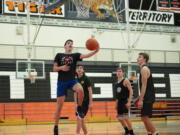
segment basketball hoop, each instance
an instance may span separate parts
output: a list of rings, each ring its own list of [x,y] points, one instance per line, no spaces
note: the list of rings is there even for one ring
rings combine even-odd
[[[131,76],[130,79],[131,81],[132,79],[133,83],[137,83],[138,81],[138,76]]]
[[[84,2],[87,0],[72,0],[75,6],[76,6],[77,14],[77,18],[82,18],[86,19],[89,18],[89,11],[91,0],[89,0],[88,4],[87,2]]]
[[[34,84],[35,82],[36,75],[30,74],[29,77],[31,84]]]

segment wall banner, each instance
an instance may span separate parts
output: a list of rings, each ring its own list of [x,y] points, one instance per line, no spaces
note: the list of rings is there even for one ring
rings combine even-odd
[[[180,13],[180,0],[156,0],[157,10],[162,11],[170,11],[178,13]]]
[[[169,24],[174,25],[174,13],[166,12],[149,11],[146,10],[129,10],[129,22],[138,22],[142,23],[146,22],[144,23],[159,24]]]
[[[3,13],[14,14],[19,14],[17,15],[21,14],[26,15],[27,13],[27,3],[25,1],[21,0],[4,0],[3,3]],[[65,14],[64,5],[63,5],[60,7],[54,10],[47,14],[44,14],[44,10],[43,5],[41,6],[40,7],[38,2],[31,2],[29,3],[30,7],[30,15],[39,15],[53,17],[65,17]]]

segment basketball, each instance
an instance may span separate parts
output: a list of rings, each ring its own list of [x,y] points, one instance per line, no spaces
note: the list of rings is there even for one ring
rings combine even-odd
[[[97,47],[98,49],[99,44],[97,40],[93,38],[91,38],[87,40],[86,43],[86,48],[91,51],[96,49]]]

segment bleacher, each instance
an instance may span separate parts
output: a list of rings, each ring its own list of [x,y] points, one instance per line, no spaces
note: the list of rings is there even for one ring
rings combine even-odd
[[[152,117],[166,117],[164,118],[173,117],[179,117],[180,115],[180,99],[176,98],[178,99],[172,99],[166,98],[168,99],[156,99],[156,101],[153,105],[153,113]],[[132,106],[131,113],[135,115],[132,116],[139,117],[140,117],[140,110],[138,110],[133,104]]]
[[[53,122],[54,112],[56,104],[55,102],[43,102],[35,103],[31,102],[33,103],[0,103],[0,120],[2,125],[6,121],[7,121],[16,119],[21,120],[26,122],[23,124],[41,123],[51,123]],[[98,122],[113,121],[117,121],[116,116],[117,114],[115,108],[115,101],[95,101],[93,104],[93,110],[88,112],[86,119],[89,122]],[[180,118],[180,99],[157,99],[153,106],[153,113],[152,117],[155,118],[162,118],[162,117],[166,119],[173,118]],[[76,121],[76,116],[71,114],[75,114],[74,103],[72,102],[65,102],[65,103],[61,117],[67,119],[65,120],[68,124]],[[140,110],[138,110],[132,103],[131,112],[130,110],[131,116],[131,118],[140,118]],[[61,120],[61,122],[64,122],[64,120]]]

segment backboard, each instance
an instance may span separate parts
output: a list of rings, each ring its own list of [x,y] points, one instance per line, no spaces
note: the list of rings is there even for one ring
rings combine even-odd
[[[124,73],[124,77],[128,78],[130,80],[133,91],[133,98],[134,98],[138,97],[139,93],[139,82],[138,78],[139,80],[138,76],[140,72],[140,69],[138,64],[132,63],[120,63],[120,64],[119,66],[123,69]]]
[[[119,66],[123,69],[124,73],[125,76],[123,76],[129,79],[132,79],[133,80],[135,76],[136,78],[138,74],[140,69],[139,70],[139,65],[134,63],[120,63],[120,65]]]
[[[45,77],[45,68],[44,61],[34,61],[28,60],[30,61],[26,60],[17,60],[16,63],[16,78],[19,79],[31,79],[32,76],[36,78],[37,79],[44,79]]]

